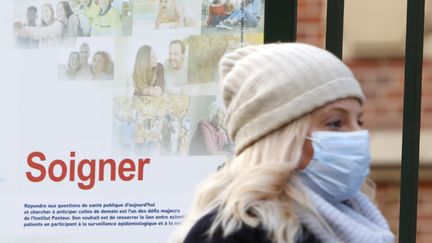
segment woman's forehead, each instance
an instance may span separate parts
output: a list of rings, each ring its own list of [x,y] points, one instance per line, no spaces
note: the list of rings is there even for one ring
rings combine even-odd
[[[325,105],[319,108],[315,111],[313,113],[320,115],[321,115],[337,110],[355,113],[361,113],[363,110],[361,105],[359,101],[355,98],[344,98],[342,99],[336,100]]]

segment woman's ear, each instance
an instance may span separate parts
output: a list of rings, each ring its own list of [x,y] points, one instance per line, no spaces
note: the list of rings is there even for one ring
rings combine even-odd
[[[314,151],[313,150],[312,142],[311,140],[306,138],[304,141],[302,151],[302,155],[298,164],[297,170],[302,170],[306,168],[309,164],[312,159]],[[309,134],[308,135],[309,137]]]

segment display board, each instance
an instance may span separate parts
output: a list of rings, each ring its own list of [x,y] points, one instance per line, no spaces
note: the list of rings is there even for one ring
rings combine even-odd
[[[0,242],[134,242],[167,242],[171,233],[182,220],[192,200],[194,191],[201,180],[217,170],[232,153],[234,146],[227,136],[218,84],[217,64],[222,55],[244,45],[262,43],[264,2],[260,0],[248,0],[243,3],[238,0],[159,0],[68,0],[1,0],[0,9],[4,9],[0,26],[0,72],[0,106],[3,113],[0,125]]]

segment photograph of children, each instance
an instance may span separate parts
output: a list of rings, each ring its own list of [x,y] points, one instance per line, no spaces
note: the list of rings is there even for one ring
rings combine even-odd
[[[192,125],[192,134],[189,149],[189,155],[193,156],[200,155],[231,155],[234,150],[234,145],[229,139],[224,123],[225,116],[223,111],[222,104],[213,96],[196,96],[198,97],[193,97],[201,102],[190,102],[198,107],[190,108],[193,110],[200,111],[194,113]]]
[[[75,44],[76,37],[87,36],[97,36],[130,35],[132,32],[132,5],[129,0],[71,0],[67,1],[51,0],[36,1],[32,0],[18,0],[15,2],[14,23],[14,33],[17,47],[22,48],[35,48],[71,46]]]
[[[162,32],[177,33],[200,34],[200,30],[201,0],[136,0],[134,3],[134,33],[139,35],[155,31]]]
[[[245,33],[258,32],[263,32],[264,26],[264,0],[202,0],[202,14],[201,18],[202,34],[240,33],[241,30],[242,20]]]
[[[134,97],[115,97],[113,105],[113,137],[115,149],[124,154],[173,156],[171,155],[187,155],[189,147],[190,135],[190,119],[189,112],[190,98],[186,96],[136,96]]]
[[[114,66],[112,54],[114,51],[114,41],[110,38],[100,38],[96,39],[88,38],[79,38],[74,49],[63,49],[58,51],[58,74],[59,80],[68,81],[113,80],[114,78]]]

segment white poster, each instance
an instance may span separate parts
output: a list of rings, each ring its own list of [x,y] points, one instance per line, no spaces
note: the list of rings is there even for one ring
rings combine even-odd
[[[68,0],[5,0],[0,3],[3,14],[0,23],[0,105],[2,113],[0,123],[0,242],[138,242],[167,242],[171,233],[182,220],[193,197],[194,190],[201,180],[217,170],[232,153],[234,146],[227,136],[218,85],[217,63],[223,54],[242,45],[262,43],[264,1],[247,0],[242,11],[241,2],[234,0]]]

